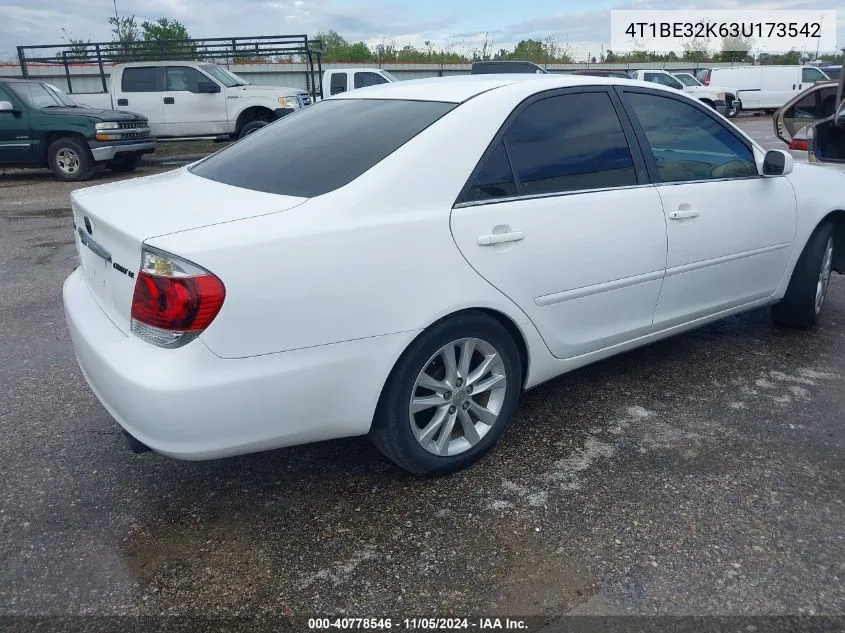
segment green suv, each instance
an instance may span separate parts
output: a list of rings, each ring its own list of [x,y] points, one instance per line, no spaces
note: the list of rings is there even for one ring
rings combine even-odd
[[[0,166],[31,167],[47,167],[58,177],[67,181],[80,181],[89,179],[97,166],[102,165],[116,172],[128,172],[134,170],[141,156],[154,151],[156,144],[145,117],[131,112],[95,109],[78,105],[66,95],[48,83],[36,81],[12,79],[0,79]]]

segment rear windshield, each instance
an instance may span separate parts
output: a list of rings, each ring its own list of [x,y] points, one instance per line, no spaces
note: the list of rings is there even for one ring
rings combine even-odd
[[[382,160],[455,107],[455,103],[396,100],[353,99],[326,100],[308,107],[246,137],[191,168],[196,175],[233,186],[269,193],[302,197],[318,196],[346,185]]]

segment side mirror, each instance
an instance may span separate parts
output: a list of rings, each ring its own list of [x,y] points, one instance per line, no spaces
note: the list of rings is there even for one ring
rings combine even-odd
[[[219,85],[213,82],[207,81],[201,81],[197,83],[198,93],[211,94],[220,93],[221,89]]]
[[[770,150],[765,153],[763,164],[763,176],[773,177],[780,176],[784,176],[790,174],[793,170],[794,162],[792,156],[788,152],[781,150]]]
[[[17,111],[14,106],[11,102],[7,101],[0,101],[0,113],[7,113],[13,114]]]
[[[840,104],[834,116],[834,122],[835,126],[841,128],[845,128],[845,99]]]

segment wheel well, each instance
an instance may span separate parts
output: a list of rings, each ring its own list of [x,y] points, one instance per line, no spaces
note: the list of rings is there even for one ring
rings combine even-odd
[[[44,138],[43,147],[41,151],[41,159],[46,165],[47,161],[47,152],[51,144],[55,141],[61,138],[72,138],[82,143],[85,147],[90,149],[87,138],[81,133],[70,131],[51,131],[46,134]]]
[[[251,122],[260,120],[270,122],[275,120],[276,116],[274,112],[266,107],[258,106],[253,106],[244,110],[238,117],[236,124],[236,134],[239,134],[243,127],[247,124]]]
[[[835,210],[828,214],[822,221],[831,221],[834,226],[834,253],[835,259],[833,263],[833,269],[842,274],[845,274],[845,210]]]
[[[524,336],[519,328],[513,320],[503,313],[493,309],[485,308],[469,308],[452,313],[439,319],[425,328],[426,330],[442,322],[456,317],[457,316],[475,312],[483,314],[496,320],[508,331],[517,347],[519,352],[521,369],[522,369],[523,387],[527,378],[529,362],[529,357],[527,345]]]

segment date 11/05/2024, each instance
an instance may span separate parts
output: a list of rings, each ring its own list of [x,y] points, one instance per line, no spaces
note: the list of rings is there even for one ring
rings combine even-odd
[[[822,26],[820,22],[805,23],[793,22],[732,22],[728,23],[680,22],[630,22],[623,33],[633,38],[695,38],[706,39],[719,37],[724,38],[799,38],[822,38]]]
[[[505,630],[525,630],[528,626],[524,620],[511,618],[485,617],[477,618],[422,618],[312,618],[308,620],[308,629],[313,630],[330,630],[334,629],[349,630],[405,630],[409,631],[466,630],[488,631]]]

